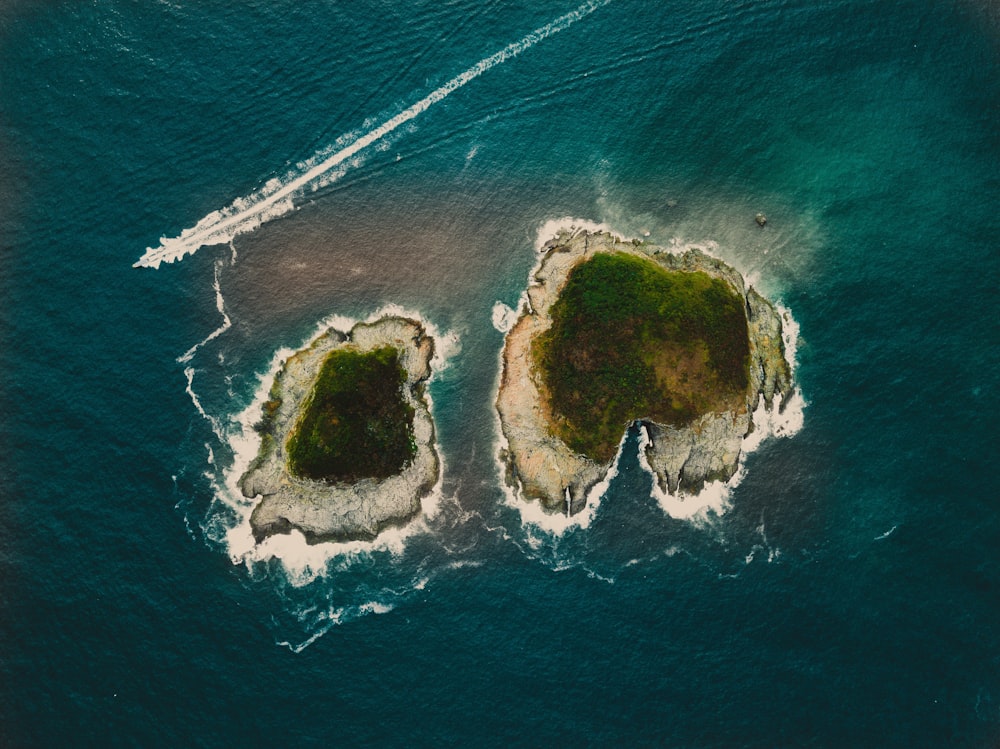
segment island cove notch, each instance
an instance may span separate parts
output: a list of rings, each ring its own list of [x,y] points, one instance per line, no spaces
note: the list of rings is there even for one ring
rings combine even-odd
[[[538,501],[546,512],[574,515],[586,508],[591,493],[603,491],[630,425],[638,423],[645,431],[642,461],[653,474],[659,492],[680,497],[699,493],[707,482],[729,481],[738,471],[744,446],[755,429],[755,414],[785,407],[793,393],[792,369],[786,356],[780,312],[732,267],[696,248],[677,253],[637,240],[626,241],[607,232],[563,231],[545,245],[530,278],[517,319],[505,336],[496,406],[502,438],[500,453],[506,484],[522,501]]]

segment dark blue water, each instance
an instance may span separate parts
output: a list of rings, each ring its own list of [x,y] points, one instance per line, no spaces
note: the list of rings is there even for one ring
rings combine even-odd
[[[1000,736],[1000,511],[997,505],[1000,235],[1000,15],[990,2],[646,2],[613,0],[496,63],[293,194],[294,211],[157,269],[132,267],[147,251],[242,197],[267,196],[374,131],[484,59],[578,8],[571,3],[356,3],[19,2],[0,8],[0,746],[468,745],[845,746],[997,746]],[[490,321],[494,303],[515,305],[534,261],[538,227],[570,215],[664,244],[707,243],[791,311],[800,327],[797,376],[806,405],[802,430],[760,446],[724,512],[673,519],[649,496],[650,481],[630,450],[590,526],[552,535],[524,523],[499,490],[493,401],[501,336]],[[241,420],[282,348],[300,346],[329,315],[363,318],[391,303],[419,313],[449,341],[446,365],[431,385],[446,473],[432,512],[403,538],[280,560],[238,545],[242,508],[226,486],[240,458]]]

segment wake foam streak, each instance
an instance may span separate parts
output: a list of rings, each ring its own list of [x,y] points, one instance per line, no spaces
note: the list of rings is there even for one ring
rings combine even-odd
[[[161,244],[155,248],[149,248],[133,267],[158,267],[163,262],[173,262],[197,251],[202,246],[230,242],[236,235],[252,231],[267,221],[287,214],[295,209],[294,197],[310,184],[329,176],[334,169],[360,154],[363,150],[385,138],[394,131],[490,69],[518,55],[548,37],[565,29],[611,1],[591,0],[573,11],[562,16],[484,59],[410,106],[326,158],[318,154],[303,165],[304,171],[286,176],[286,181],[272,180],[259,191],[234,201],[230,206],[209,214],[175,238],[161,238]],[[340,174],[333,175],[335,180],[347,172],[344,168]],[[345,166],[358,166],[359,161]]]
[[[187,381],[186,391],[199,414],[208,421],[219,440],[225,442],[224,428],[218,419],[206,412],[193,387],[194,378],[196,370],[190,363],[198,351],[204,346],[224,333],[232,327],[231,321],[226,311],[224,298],[221,291],[220,278],[220,272],[223,263],[218,259],[215,264],[213,286],[216,298],[216,307],[222,318],[222,323],[205,338],[194,345],[176,360],[179,364],[185,365],[184,374]],[[231,243],[232,253],[231,262],[235,264],[236,252],[235,246]]]

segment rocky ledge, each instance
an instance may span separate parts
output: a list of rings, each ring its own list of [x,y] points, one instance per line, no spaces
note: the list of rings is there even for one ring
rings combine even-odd
[[[238,483],[246,498],[261,497],[250,518],[253,535],[258,542],[269,536],[299,530],[308,543],[373,539],[384,529],[405,523],[421,511],[421,499],[430,493],[439,478],[440,464],[435,445],[435,429],[424,392],[435,344],[418,322],[398,317],[384,317],[372,323],[359,323],[346,333],[331,328],[304,349],[289,357],[277,374],[261,422],[262,441],[259,453]],[[403,386],[404,399],[414,408],[413,431],[416,453],[400,473],[379,481],[371,478],[348,484],[305,479],[289,473],[285,444],[299,417],[325,359],[335,349],[349,346],[362,353],[387,346],[396,348],[407,379]]]
[[[530,281],[525,302],[514,326],[508,331],[503,352],[500,385],[496,404],[505,445],[501,451],[507,482],[524,500],[538,500],[546,511],[574,514],[585,508],[589,492],[606,477],[614,461],[603,464],[572,451],[551,429],[552,411],[541,394],[545,389],[533,364],[532,342],[551,325],[549,313],[574,267],[600,253],[628,253],[650,257],[670,271],[701,271],[728,284],[744,298],[749,341],[749,381],[745,399],[738,408],[718,413],[705,413],[683,428],[638,418],[649,438],[645,457],[662,491],[674,494],[699,492],[707,481],[730,479],[738,469],[742,443],[754,428],[752,416],[761,400],[768,410],[774,407],[776,394],[786,403],[793,386],[783,347],[781,318],[772,304],[751,288],[734,268],[696,249],[679,254],[635,240],[624,242],[607,233],[563,232],[544,246],[542,258]],[[622,424],[623,435],[629,424]]]

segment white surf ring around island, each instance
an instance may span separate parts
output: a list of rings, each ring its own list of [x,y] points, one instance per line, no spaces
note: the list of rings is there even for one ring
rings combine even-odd
[[[638,448],[639,464],[651,479],[650,495],[667,515],[673,519],[703,522],[712,515],[721,516],[731,507],[731,493],[745,477],[745,458],[770,437],[791,437],[803,428],[806,402],[799,387],[795,386],[786,403],[780,394],[776,394],[772,408],[768,411],[761,400],[753,414],[754,432],[743,439],[739,467],[728,481],[706,482],[701,491],[694,493],[679,491],[675,494],[660,489],[643,450],[650,440],[645,427],[641,427]],[[587,529],[593,521],[604,495],[617,473],[628,431],[624,431],[612,464],[604,478],[588,491],[585,508],[575,515],[546,513],[538,501],[526,501],[505,480],[507,469],[500,453],[510,448],[503,433],[499,413],[493,407],[496,435],[495,464],[507,505],[517,510],[523,526],[530,526],[557,536],[576,528]],[[608,233],[621,241],[630,240],[605,223],[571,217],[546,220],[539,226],[534,244],[539,256],[527,278],[532,279],[540,268],[546,243],[565,232],[574,235],[582,231]],[[800,327],[789,309],[780,302],[773,302],[782,320],[782,339],[793,384],[795,377]],[[504,334],[513,327],[528,299],[526,288],[521,294],[514,309],[499,301],[492,309],[493,326]],[[697,249],[720,260],[717,243],[710,241],[685,243],[674,241],[665,249],[674,254],[682,254],[691,249]],[[501,346],[493,395],[494,404],[498,395],[503,366],[503,348]]]
[[[330,560],[380,550],[401,556],[408,538],[429,531],[426,520],[435,517],[440,510],[445,461],[439,450],[440,469],[437,481],[430,493],[421,500],[422,510],[416,518],[401,527],[387,529],[371,541],[327,542],[309,545],[300,531],[270,536],[259,544],[254,540],[249,517],[260,500],[244,498],[237,483],[259,451],[261,438],[252,426],[261,419],[262,407],[268,397],[276,375],[287,358],[330,328],[346,332],[359,322],[372,322],[384,316],[398,316],[417,320],[435,341],[435,351],[431,363],[431,382],[461,349],[457,333],[441,331],[419,313],[387,304],[362,320],[335,315],[323,319],[298,348],[283,348],[276,351],[265,373],[259,376],[259,384],[250,405],[230,420],[224,436],[233,456],[232,464],[222,472],[221,482],[216,481],[216,498],[234,513],[237,520],[226,529],[224,544],[233,564],[244,564],[249,570],[255,564],[272,558],[280,560],[290,584],[296,587],[304,586],[326,573]],[[428,387],[424,393],[433,417],[434,406]]]

